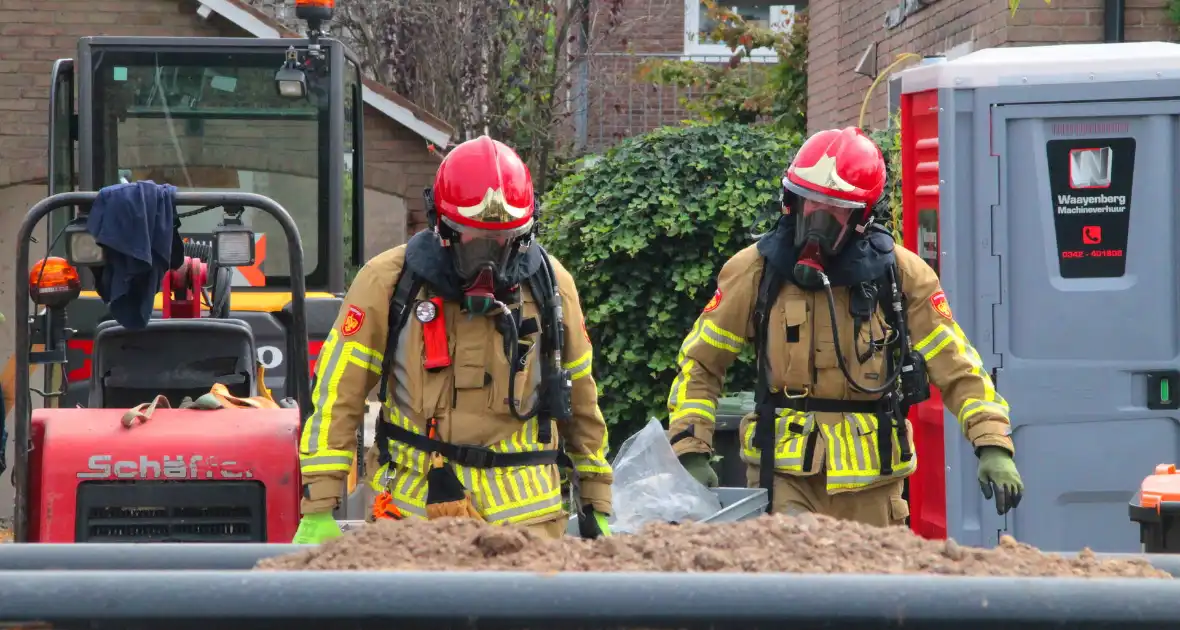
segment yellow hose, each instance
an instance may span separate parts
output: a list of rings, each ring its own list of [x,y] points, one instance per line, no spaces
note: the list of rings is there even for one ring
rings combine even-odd
[[[896,57],[894,61],[881,72],[874,80],[868,89],[862,103],[858,120],[857,128],[864,129],[864,120],[872,94],[880,81],[889,75],[894,68],[903,62],[913,59],[922,59],[920,55],[913,53],[901,53]]]

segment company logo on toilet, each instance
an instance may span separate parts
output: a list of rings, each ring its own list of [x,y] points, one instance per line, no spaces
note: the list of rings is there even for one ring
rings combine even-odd
[[[1069,158],[1070,187],[1074,189],[1086,189],[1109,188],[1112,180],[1113,154],[1111,147],[1101,147],[1070,150]]]

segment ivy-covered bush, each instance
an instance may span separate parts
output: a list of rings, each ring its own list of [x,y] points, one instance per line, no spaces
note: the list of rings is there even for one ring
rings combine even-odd
[[[898,243],[903,242],[902,235],[902,212],[901,179],[902,175],[901,156],[901,145],[900,116],[891,116],[889,123],[885,128],[869,130],[870,136],[882,151],[886,159],[888,172],[888,182],[884,193],[888,200],[889,215],[883,218],[885,225],[891,232]]]
[[[596,350],[594,359],[602,412],[612,427],[612,442],[616,445],[640,428],[649,417],[667,418],[666,401],[675,373],[679,346],[714,291],[716,276],[727,259],[754,241],[752,234],[766,231],[777,216],[782,173],[801,142],[797,134],[729,122],[662,129],[624,141],[591,164],[559,181],[544,199],[542,243],[571,271],[577,283],[589,333]],[[749,390],[753,385],[752,352],[750,348],[728,373],[727,391]]]

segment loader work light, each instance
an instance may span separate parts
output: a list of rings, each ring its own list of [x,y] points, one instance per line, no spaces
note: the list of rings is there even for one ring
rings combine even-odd
[[[87,231],[84,216],[70,223],[65,229],[66,258],[70,264],[80,266],[102,266],[106,260],[103,248],[97,243],[92,234]]]
[[[275,79],[276,88],[278,93],[281,97],[295,99],[302,98],[307,95],[307,85],[305,73],[301,70],[295,67],[285,65],[276,72]]]
[[[29,281],[29,291],[30,299],[36,304],[50,308],[60,308],[65,306],[79,295],[81,290],[81,283],[78,271],[64,259],[59,257],[51,257],[40,260],[35,264],[30,272]]]
[[[285,53],[285,62],[276,73],[275,78],[276,89],[280,97],[295,99],[304,97],[308,94],[306,74],[300,66],[299,53],[293,46],[287,49]]]
[[[215,265],[226,267],[252,266],[255,261],[255,243],[253,231],[241,223],[240,212],[234,217],[228,210],[221,224],[214,228],[213,232],[214,242],[214,250],[213,254]]]

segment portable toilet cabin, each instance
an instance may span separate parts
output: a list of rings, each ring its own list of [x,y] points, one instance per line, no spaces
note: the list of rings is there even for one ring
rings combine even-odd
[[[930,538],[949,536],[969,545],[994,545],[1003,532],[1045,550],[1137,552],[1140,534],[1127,515],[1127,502],[1158,463],[1180,461],[1180,223],[1177,219],[1180,179],[1180,45],[1160,42],[985,49],[947,62],[916,67],[900,74],[904,242],[937,269],[958,323],[976,347],[1001,396],[1010,404],[1016,460],[1027,487],[1021,506],[1002,518],[980,492],[973,449],[937,396],[912,411],[920,466],[910,485],[912,528]]]

